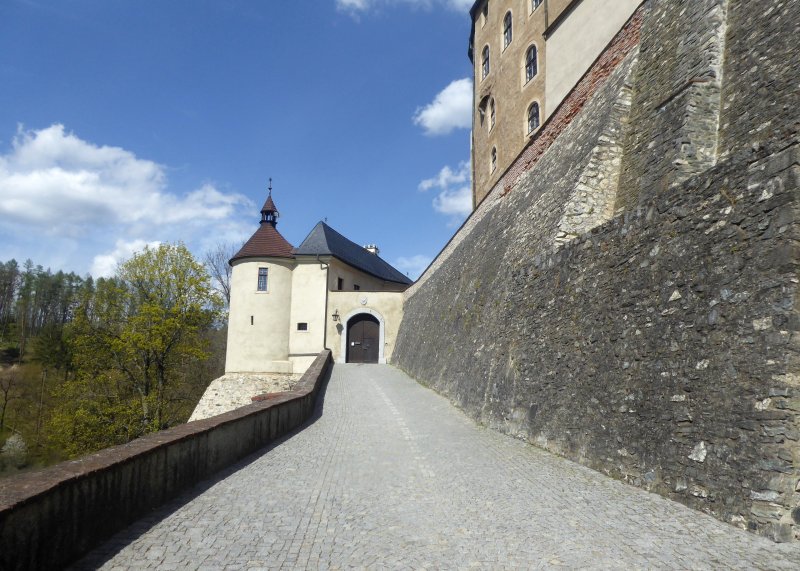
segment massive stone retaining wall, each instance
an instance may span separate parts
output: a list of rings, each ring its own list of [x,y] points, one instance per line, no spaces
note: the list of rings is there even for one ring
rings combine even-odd
[[[800,20],[800,3],[772,0],[759,7],[779,19],[744,18],[737,2],[650,0],[644,4],[640,48],[621,60],[605,82],[531,168],[485,210],[468,223],[408,295],[395,354],[396,364],[442,393],[485,424],[777,540],[794,540],[800,532],[800,377],[797,300],[799,250],[797,219],[800,157],[796,107],[790,112],[786,90],[798,83],[797,53],[766,31],[793,31]],[[750,53],[744,36],[756,42],[760,61],[773,75],[726,76],[719,71],[738,69]],[[745,126],[729,124],[732,99],[747,109]],[[591,203],[601,205],[604,213],[589,212]],[[773,99],[765,95],[772,86],[780,88]]]
[[[332,361],[329,350],[320,354],[293,390],[215,417],[189,423],[144,437],[127,444],[107,449],[75,461],[67,462],[36,472],[22,474],[0,481],[0,570],[60,569],[118,531],[195,484],[263,447],[306,422],[310,417]]]

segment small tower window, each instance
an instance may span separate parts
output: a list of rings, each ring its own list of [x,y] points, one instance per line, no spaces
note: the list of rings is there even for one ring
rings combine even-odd
[[[486,78],[490,71],[490,53],[489,46],[487,45],[483,48],[482,55],[482,78]]]
[[[540,123],[540,119],[539,106],[537,102],[531,104],[528,110],[527,123],[527,130],[528,134],[532,133],[539,127]]]
[[[263,292],[267,292],[268,276],[268,268],[263,267],[258,269],[258,274],[257,291]]]
[[[526,53],[525,64],[525,71],[526,83],[530,81],[537,73],[537,50],[535,45],[531,45],[528,49]]]
[[[361,289],[359,284],[354,284],[353,286],[353,290],[355,291],[359,291]]]
[[[297,330],[300,331],[307,331],[308,329],[308,323],[306,322],[298,322],[297,325]]]
[[[504,49],[511,43],[513,35],[512,26],[512,14],[509,10],[506,14],[504,18],[503,37],[503,45]]]
[[[495,171],[497,164],[497,151],[496,147],[493,147],[491,151],[490,171],[493,172]]]
[[[480,125],[483,126],[486,117],[487,111],[489,104],[490,96],[486,95],[481,101],[478,107]]]
[[[496,120],[496,108],[494,99],[492,98],[489,103],[490,114],[489,129],[491,131],[495,124]]]
[[[344,282],[343,278],[339,277],[338,279],[337,277],[337,289],[338,291],[342,291],[343,290]]]

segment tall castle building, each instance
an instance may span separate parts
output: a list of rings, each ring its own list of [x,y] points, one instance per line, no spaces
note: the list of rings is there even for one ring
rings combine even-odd
[[[536,138],[540,128],[643,1],[636,0],[476,0],[470,11],[472,25],[468,53],[473,65],[474,104],[471,148],[473,192],[473,209],[481,202],[523,150]]]

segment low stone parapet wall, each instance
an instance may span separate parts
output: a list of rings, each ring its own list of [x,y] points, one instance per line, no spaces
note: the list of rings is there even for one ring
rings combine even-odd
[[[0,570],[60,569],[139,518],[201,481],[247,456],[300,426],[312,416],[318,395],[332,363],[330,350],[321,353],[292,390],[221,415],[181,425],[72,461],[62,463],[39,471],[22,474],[0,481]]]

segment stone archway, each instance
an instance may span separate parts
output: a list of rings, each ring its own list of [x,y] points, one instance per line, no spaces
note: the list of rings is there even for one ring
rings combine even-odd
[[[348,339],[351,332],[351,325],[358,323],[364,323],[368,321],[377,324],[378,333],[377,340],[377,361],[374,360],[370,361],[385,364],[386,360],[384,351],[385,347],[385,321],[382,315],[376,311],[368,308],[359,308],[346,315],[341,321],[344,325],[341,337],[340,353],[338,362],[343,363],[348,362]]]

